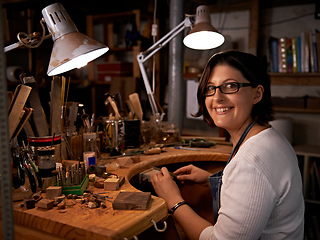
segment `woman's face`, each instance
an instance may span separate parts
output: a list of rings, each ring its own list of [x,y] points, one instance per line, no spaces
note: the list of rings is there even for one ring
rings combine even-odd
[[[240,131],[242,134],[243,129],[252,121],[251,116],[253,105],[257,103],[261,100],[263,93],[263,88],[260,84],[258,87],[252,88],[251,86],[247,87],[241,87],[238,92],[230,94],[221,93],[220,89],[217,88],[214,95],[206,97],[205,104],[208,111],[216,126],[226,129],[231,135]],[[238,70],[232,67],[225,65],[216,65],[212,71],[208,81],[208,85],[219,86],[222,84],[230,82],[249,83],[247,79],[243,77],[242,73]]]

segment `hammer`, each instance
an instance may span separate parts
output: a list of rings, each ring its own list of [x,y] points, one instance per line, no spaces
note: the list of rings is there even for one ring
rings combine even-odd
[[[105,94],[106,97],[108,102],[109,102],[115,113],[115,118],[118,119],[120,118],[120,116],[117,105],[116,104],[112,99],[110,94],[108,93]]]

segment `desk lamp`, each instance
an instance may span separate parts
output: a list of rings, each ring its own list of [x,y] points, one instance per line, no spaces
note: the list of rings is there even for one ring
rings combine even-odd
[[[155,117],[158,112],[159,114],[153,92],[152,92],[145,68],[143,64],[152,56],[175,37],[182,31],[188,27],[192,30],[184,37],[183,43],[188,47],[193,49],[204,50],[210,49],[218,47],[224,43],[224,37],[211,25],[211,21],[209,8],[205,5],[202,5],[198,7],[197,6],[196,15],[186,15],[185,19],[168,33],[149,48],[144,52],[138,53],[137,58],[142,76],[148,97],[151,106],[152,112]],[[163,112],[162,114],[161,120],[163,117]],[[195,24],[194,22],[195,17]]]
[[[42,10],[43,19],[40,22],[43,32],[42,36],[38,33],[34,33],[29,35],[25,33],[18,33],[17,37],[19,42],[11,45],[4,48],[4,52],[12,50],[21,46],[25,46],[31,48],[39,47],[43,40],[48,38],[51,36],[54,43],[48,68],[47,75],[51,76],[60,74],[76,68],[80,68],[84,66],[89,62],[99,57],[108,51],[110,49],[103,44],[98,42],[79,32],[77,28],[64,8],[59,2],[48,6]],[[45,22],[50,33],[49,35],[45,36],[45,30],[43,22]]]

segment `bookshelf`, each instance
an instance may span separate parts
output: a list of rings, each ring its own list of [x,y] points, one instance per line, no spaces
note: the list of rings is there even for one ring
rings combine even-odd
[[[320,86],[320,73],[269,73],[270,78],[271,80],[271,84],[274,85],[308,85],[312,86],[313,85]]]
[[[320,73],[269,73],[270,78],[272,86],[273,85],[286,85],[307,86],[320,86]],[[294,113],[315,114],[320,114],[320,108],[316,109],[305,108],[283,107],[274,107],[274,111],[276,112],[287,113]]]
[[[302,166],[304,195],[306,200],[314,201],[320,204],[320,199],[310,199],[312,195],[311,192],[311,181],[312,181],[310,171],[311,173],[311,163],[316,160],[319,170],[320,164],[320,150],[319,146],[315,145],[297,145],[293,147],[298,157],[302,157],[302,162],[303,160]],[[318,179],[312,179],[318,181],[320,180]],[[317,190],[320,191],[320,189]]]

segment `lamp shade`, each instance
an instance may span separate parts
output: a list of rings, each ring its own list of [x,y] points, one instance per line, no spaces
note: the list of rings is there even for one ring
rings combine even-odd
[[[41,12],[44,18],[50,33],[51,33],[54,43],[47,73],[50,76],[57,75],[67,71],[85,66],[89,62],[99,57],[108,51],[110,49],[103,44],[79,32],[75,25],[61,4],[57,3],[45,7]]]
[[[224,38],[211,24],[210,12],[208,7],[204,5],[200,5],[197,9],[195,25],[190,31],[184,39],[183,42],[189,48],[201,50],[210,49],[218,47],[224,43]]]

